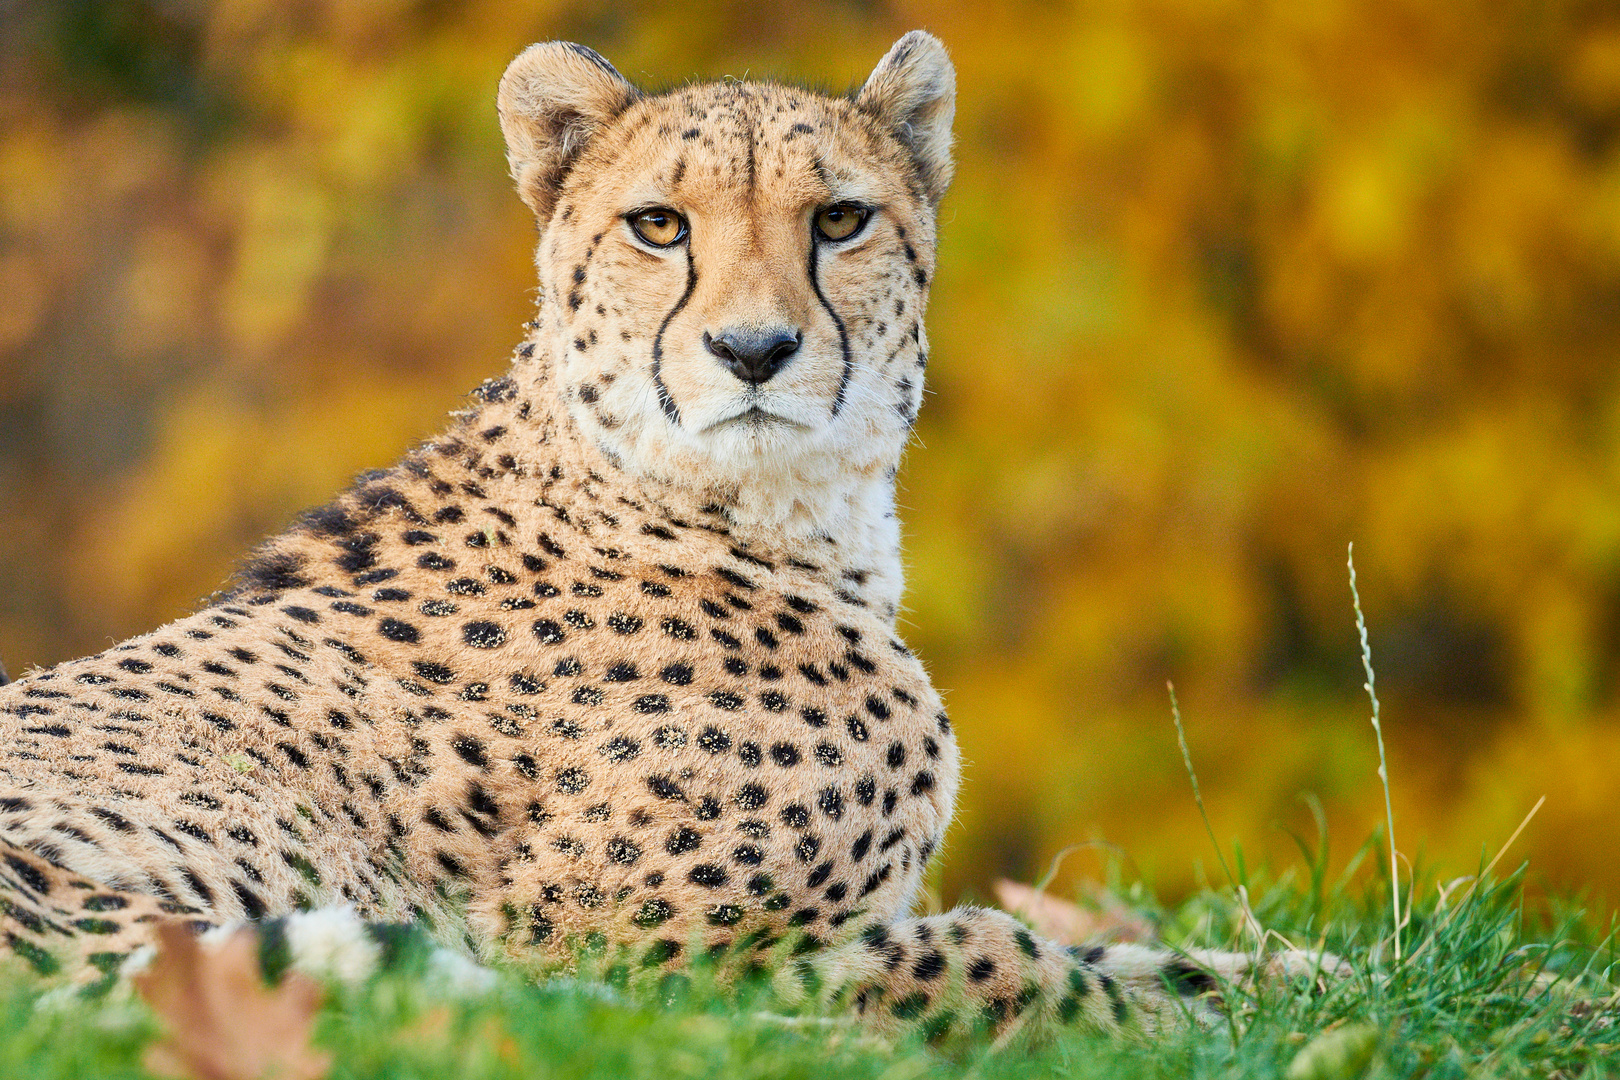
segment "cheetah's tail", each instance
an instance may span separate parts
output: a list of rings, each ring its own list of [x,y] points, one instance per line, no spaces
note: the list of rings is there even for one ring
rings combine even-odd
[[[942,915],[874,924],[853,938],[800,958],[775,978],[778,993],[793,1002],[817,1001],[826,1008],[854,1010],[868,1027],[892,1036],[919,1029],[930,1040],[988,1030],[1003,1044],[1015,1039],[1044,1040],[1063,1029],[1150,1035],[1170,1029],[1217,1023],[1226,1007],[1221,995],[1230,987],[1252,987],[1256,981],[1348,976],[1348,965],[1330,954],[1296,950],[1260,957],[1245,953],[1194,950],[1183,953],[1160,947],[1120,943],[1070,948],[1037,936],[1008,913],[993,909],[961,907]]]
[[[1146,1034],[1216,1017],[1218,980],[1209,971],[1174,952],[1134,945],[1069,948],[1036,936],[1009,914],[995,909],[960,907],[946,914],[874,924],[856,937],[800,958],[775,979],[779,994],[796,1003],[814,999],[831,1010],[854,1010],[868,1026],[894,1036],[919,1028],[930,1040],[987,1029],[1003,1042],[1016,1038],[1043,1039],[1066,1027],[1112,1033],[1132,1031]]]

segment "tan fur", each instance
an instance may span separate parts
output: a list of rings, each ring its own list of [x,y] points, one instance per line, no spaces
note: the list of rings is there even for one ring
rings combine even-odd
[[[892,478],[921,396],[937,202],[947,182],[954,75],[938,41],[915,33],[900,40],[853,101],[767,84],[724,81],[646,97],[588,50],[553,42],[522,53],[502,80],[499,108],[518,191],[540,216],[540,312],[507,377],[485,384],[447,431],[260,548],[230,593],[185,620],[0,690],[0,819],[7,932],[20,952],[103,931],[125,952],[164,905],[208,922],[348,902],[367,918],[466,922],[486,954],[552,961],[597,934],[660,967],[702,948],[792,949],[784,990],[843,1003],[885,1027],[988,1016],[996,1026],[1081,1022],[1106,1029],[1175,1012],[1162,953],[1076,956],[990,909],[907,919],[926,866],[950,823],[960,758],[938,695],[894,628],[902,584]],[[778,325],[802,332],[802,347],[779,376],[746,386],[702,346],[704,332]],[[671,206],[690,222],[688,241],[655,251],[630,235],[626,213]],[[836,245],[813,239],[815,212],[843,200],[873,208],[863,233]]]

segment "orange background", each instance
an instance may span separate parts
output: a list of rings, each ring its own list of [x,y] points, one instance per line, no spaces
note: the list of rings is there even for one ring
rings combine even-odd
[[[1212,862],[1176,747],[1163,683],[1175,678],[1217,835],[1289,862],[1288,828],[1311,831],[1303,791],[1321,796],[1341,862],[1383,818],[1343,559],[1354,539],[1381,685],[1400,847],[1456,874],[1475,868],[1544,793],[1549,801],[1514,851],[1554,886],[1620,899],[1620,21],[1592,3],[1453,0],[1110,0],[959,5],[818,0],[610,4],[419,0],[61,0],[7,8],[0,26],[0,656],[13,671],[86,653],[182,613],[216,587],[251,542],[436,428],[464,391],[503,366],[531,304],[533,226],[508,184],[491,100],[502,67],[527,42],[561,36],[593,45],[645,86],[729,73],[856,85],[898,33],[922,25],[946,40],[959,67],[959,180],[944,204],[928,401],[901,483],[912,582],[903,627],[946,692],[970,764],[941,888],[982,896],[994,875],[1036,875],[1065,843],[1105,839],[1170,896]],[[1068,874],[1098,873],[1095,853],[1072,858]]]

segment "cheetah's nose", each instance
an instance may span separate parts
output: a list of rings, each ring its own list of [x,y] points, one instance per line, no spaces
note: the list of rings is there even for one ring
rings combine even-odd
[[[802,334],[797,331],[790,332],[779,328],[753,329],[727,329],[712,337],[706,330],[702,338],[706,348],[719,359],[724,367],[739,379],[751,385],[763,384],[780,371],[798,350],[802,340]]]

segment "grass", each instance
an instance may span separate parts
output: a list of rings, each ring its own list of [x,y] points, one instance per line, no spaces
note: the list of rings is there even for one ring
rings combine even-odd
[[[1318,1077],[1620,1076],[1620,1023],[1615,1012],[1620,969],[1611,927],[1601,932],[1574,912],[1527,906],[1518,876],[1442,889],[1419,871],[1417,897],[1404,917],[1405,960],[1394,963],[1388,885],[1381,874],[1326,880],[1325,844],[1302,843],[1302,864],[1271,881],[1252,875],[1234,889],[1209,890],[1170,910],[1158,909],[1138,888],[1129,901],[1153,914],[1172,943],[1243,948],[1254,924],[1297,943],[1321,943],[1351,961],[1356,973],[1317,992],[1304,985],[1271,985],[1252,997],[1234,989],[1228,1023],[1145,1041],[1069,1035],[1046,1047],[993,1053],[982,1043],[942,1052],[913,1041],[890,1047],[841,1020],[776,1014],[762,986],[720,993],[698,972],[691,985],[640,994],[566,980],[537,985],[503,972],[483,991],[461,991],[429,975],[425,944],[408,944],[401,959],[359,987],[330,986],[315,1041],[335,1054],[334,1078],[700,1077],[753,1078],[838,1077],[842,1080],[942,1076]],[[126,990],[91,1002],[18,978],[0,991],[0,1077],[143,1077],[140,1061],[158,1023]],[[1354,864],[1384,865],[1379,836],[1365,844]]]
[[[1248,868],[1239,848],[1230,863],[1209,829],[1228,883],[1163,909],[1139,885],[1115,891],[1155,922],[1170,945],[1240,950],[1291,945],[1325,949],[1349,961],[1353,974],[1314,985],[1306,980],[1227,988],[1226,1023],[1177,1031],[1151,1039],[1067,1034],[1044,1046],[992,1051],[984,1041],[939,1050],[916,1039],[890,1045],[871,1038],[845,1018],[783,1013],[762,982],[721,990],[702,967],[651,992],[565,979],[540,984],[503,971],[475,986],[446,978],[434,968],[426,939],[406,936],[393,962],[360,985],[331,984],[314,1039],[334,1056],[333,1078],[661,1078],[900,1080],[915,1077],[1243,1077],[1321,1080],[1397,1077],[1620,1077],[1620,925],[1598,926],[1569,902],[1527,903],[1521,869],[1501,880],[1491,877],[1501,853],[1470,877],[1443,882],[1421,865],[1411,870],[1403,905],[1392,817],[1330,881],[1326,829],[1319,812],[1316,838],[1297,837],[1301,862],[1279,874]],[[160,1026],[124,983],[95,1001],[20,976],[0,980],[0,1078],[145,1077],[141,1058]],[[1350,564],[1351,581],[1387,809],[1389,788],[1371,654]],[[1172,711],[1198,810],[1209,827],[1172,688]]]

